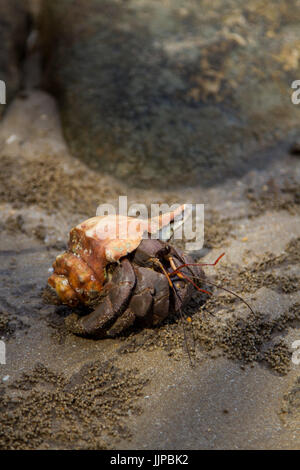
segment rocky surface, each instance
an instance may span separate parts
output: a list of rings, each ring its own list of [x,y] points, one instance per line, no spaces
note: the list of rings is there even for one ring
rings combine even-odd
[[[91,0],[87,10],[85,0],[44,1],[40,23],[45,58],[45,84],[59,99],[65,135],[73,154],[91,165],[140,187],[147,185],[161,187],[161,180],[166,185],[206,185],[220,181],[225,177],[239,176],[253,166],[264,168],[272,158],[276,158],[278,142],[291,140],[299,126],[299,109],[291,103],[291,83],[299,77],[300,13],[299,0],[250,0],[246,3],[242,0],[214,0],[161,2],[154,0],[139,1]]]

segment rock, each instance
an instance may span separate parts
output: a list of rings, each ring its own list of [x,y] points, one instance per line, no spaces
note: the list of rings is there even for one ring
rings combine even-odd
[[[65,134],[73,153],[90,164],[138,186],[163,186],[199,183],[205,185],[215,183],[227,177],[239,176],[253,166],[259,167],[267,164],[274,153],[272,149],[282,141],[289,142],[299,125],[299,109],[291,103],[291,82],[300,77],[299,49],[300,41],[300,12],[298,0],[250,0],[210,1],[206,0],[165,2],[130,0],[90,0],[87,8],[86,0],[45,0],[39,20],[45,56],[45,84],[59,99]]]
[[[21,65],[25,50],[29,24],[27,10],[27,1],[11,0],[9,2],[1,1],[0,6],[0,42],[1,46],[0,61],[0,79],[5,83],[6,93],[6,105],[12,98],[19,89],[21,84]],[[5,104],[0,104],[0,118],[5,110]]]

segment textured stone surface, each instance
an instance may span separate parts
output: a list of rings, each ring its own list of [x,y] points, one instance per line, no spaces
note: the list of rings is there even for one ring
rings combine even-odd
[[[65,135],[74,154],[93,165],[138,185],[158,185],[190,183],[210,184],[224,177],[241,174],[252,165],[262,166],[269,162],[262,150],[290,137],[299,125],[299,107],[291,104],[291,82],[299,77],[300,15],[299,0],[232,0],[225,2],[220,0],[180,1],[132,0],[125,2],[114,0],[90,0],[87,5],[85,0],[45,0],[41,22],[46,64],[46,84],[59,97]]]
[[[0,59],[0,80],[4,81],[6,85],[6,101],[9,102],[19,88],[21,83],[21,63],[25,48],[25,44],[28,31],[27,1],[11,0],[10,1],[0,0],[0,42],[1,46]],[[4,113],[5,106],[0,104],[0,116]]]

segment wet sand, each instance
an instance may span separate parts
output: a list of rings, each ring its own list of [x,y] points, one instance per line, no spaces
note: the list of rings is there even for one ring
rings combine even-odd
[[[119,449],[254,449],[299,449],[299,366],[291,362],[293,340],[299,340],[300,290],[300,228],[299,189],[300,161],[297,155],[290,155],[284,145],[276,150],[277,156],[264,171],[253,170],[239,180],[231,180],[210,189],[196,187],[173,191],[134,190],[108,176],[92,170],[71,156],[63,139],[56,105],[52,97],[39,90],[28,90],[27,95],[15,99],[0,125],[1,165],[0,182],[1,207],[0,240],[1,277],[0,290],[0,336],[7,346],[7,365],[0,365],[0,447],[14,449],[108,448]],[[255,311],[255,316],[237,299],[216,288],[210,300],[195,296],[184,313],[193,319],[185,325],[194,367],[189,364],[180,318],[170,318],[161,326],[152,330],[133,331],[121,338],[97,341],[76,337],[66,331],[63,319],[71,312],[67,307],[46,304],[43,294],[50,268],[58,253],[64,250],[70,228],[75,224],[95,214],[96,207],[102,202],[114,202],[125,193],[131,202],[205,202],[205,245],[201,254],[203,262],[212,262],[225,250],[226,255],[215,268],[205,268],[208,278],[234,290],[248,301]]]

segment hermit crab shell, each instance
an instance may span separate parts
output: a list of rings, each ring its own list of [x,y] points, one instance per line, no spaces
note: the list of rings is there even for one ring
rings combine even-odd
[[[181,217],[184,212],[184,206],[180,206],[175,210],[150,219],[141,219],[119,215],[97,216],[84,221],[71,230],[67,251],[57,257],[53,265],[53,273],[48,280],[48,285],[54,289],[62,302],[71,306],[79,304],[94,305],[99,297],[107,279],[106,266],[111,263],[117,263],[122,258],[135,250],[147,234],[155,235],[164,230]]]

